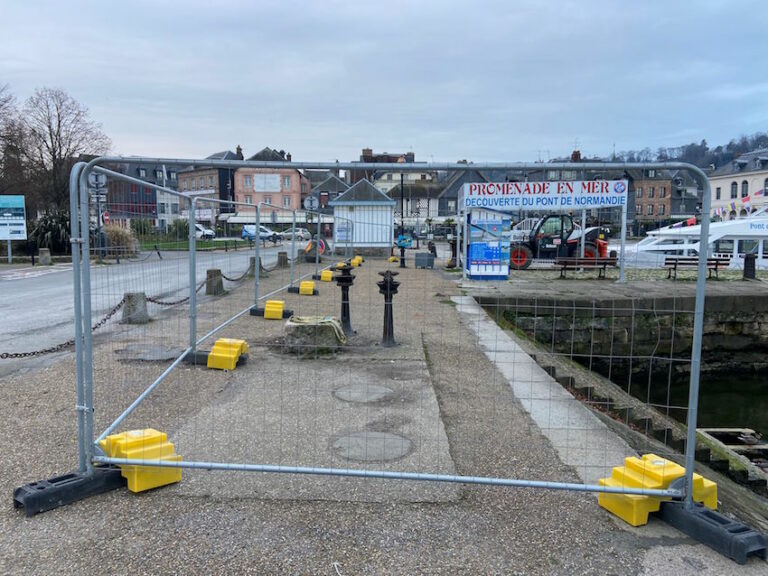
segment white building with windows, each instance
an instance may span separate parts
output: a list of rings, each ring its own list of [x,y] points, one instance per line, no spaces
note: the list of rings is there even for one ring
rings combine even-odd
[[[709,175],[712,198],[712,217],[727,220],[745,216],[751,212],[768,205],[768,147],[741,155],[730,162],[718,168]]]

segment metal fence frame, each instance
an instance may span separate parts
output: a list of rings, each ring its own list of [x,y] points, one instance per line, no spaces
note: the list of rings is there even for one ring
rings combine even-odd
[[[682,490],[672,489],[660,490],[602,486],[587,484],[487,477],[348,469],[190,461],[180,462],[111,458],[104,455],[97,442],[112,431],[202,342],[249,310],[240,312],[201,338],[197,338],[192,319],[195,308],[195,240],[194,225],[196,198],[113,171],[103,166],[110,163],[137,164],[143,163],[196,165],[203,167],[236,169],[242,167],[279,169],[368,170],[412,171],[435,170],[459,171],[480,170],[534,170],[543,167],[540,163],[481,163],[473,164],[429,163],[414,165],[406,163],[351,163],[283,162],[179,159],[109,156],[75,164],[70,175],[71,236],[74,283],[75,340],[77,395],[78,462],[80,472],[92,472],[94,464],[136,465],[214,470],[246,471],[412,480],[553,489],[558,490],[646,495],[684,499],[686,508],[693,508],[692,493],[696,432],[708,245],[704,242],[698,256],[698,271],[692,345],[685,458],[685,483]],[[93,345],[91,333],[91,295],[89,229],[90,224],[88,178],[91,171],[190,200],[190,340],[187,348],[98,438],[94,437],[93,411]],[[549,170],[576,170],[623,171],[629,169],[672,169],[688,171],[703,190],[701,237],[707,238],[710,220],[710,187],[705,173],[697,167],[683,162],[656,162],[640,163],[561,162],[546,164]],[[270,295],[258,296],[258,268],[255,272],[255,302]],[[459,234],[463,234],[465,245],[467,236],[464,221],[459,217]],[[256,231],[260,225],[261,202],[256,208]],[[255,244],[255,267],[259,265],[259,240]],[[293,281],[293,267],[291,267],[291,285]],[[219,201],[230,205],[235,202]],[[460,237],[456,245],[462,246]]]

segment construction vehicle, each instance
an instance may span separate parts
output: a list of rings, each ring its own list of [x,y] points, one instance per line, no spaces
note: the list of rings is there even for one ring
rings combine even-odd
[[[580,256],[580,246],[582,235],[581,227],[576,223],[571,215],[556,214],[542,217],[532,226],[526,240],[513,240],[510,246],[510,268],[516,270],[527,269],[535,259],[554,259],[560,257],[573,257]],[[603,229],[599,227],[591,227],[584,230],[584,258],[603,258],[608,256],[608,243],[603,237]]]

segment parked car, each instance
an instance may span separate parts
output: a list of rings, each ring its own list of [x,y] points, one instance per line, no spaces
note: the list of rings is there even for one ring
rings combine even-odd
[[[200,224],[195,224],[195,236],[197,239],[210,240],[214,239],[216,236],[215,232],[211,229],[207,228]]]
[[[259,231],[259,240],[264,242],[268,240],[277,243],[280,237],[278,233],[262,225],[261,224]],[[256,235],[255,232],[255,225],[244,225],[241,234],[242,239],[251,240],[255,240]]]
[[[309,240],[311,237],[311,233],[305,228],[297,227],[293,229],[289,228],[281,233],[282,238],[286,239],[290,239],[294,237],[299,240]]]

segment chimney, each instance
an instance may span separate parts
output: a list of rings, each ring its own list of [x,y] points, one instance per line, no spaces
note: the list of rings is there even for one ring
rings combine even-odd
[[[236,158],[239,160],[243,160],[244,158],[242,150],[242,147],[239,145],[237,145],[236,150]]]
[[[291,163],[292,157],[289,151],[286,155],[286,160]]]
[[[571,162],[580,162],[581,160],[581,154],[579,150],[574,150],[571,155]]]

